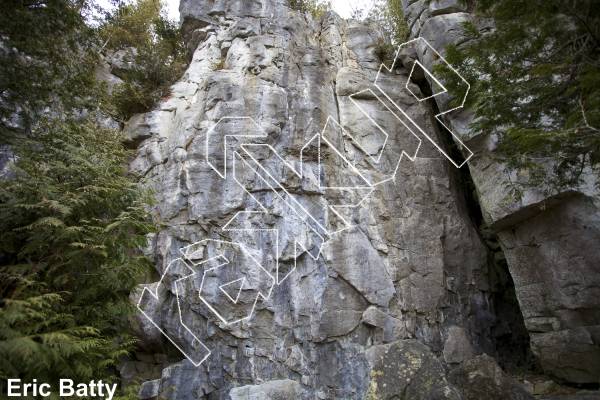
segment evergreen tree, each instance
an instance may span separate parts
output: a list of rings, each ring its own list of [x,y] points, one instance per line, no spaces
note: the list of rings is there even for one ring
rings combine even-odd
[[[0,311],[0,378],[17,377],[52,381],[59,378],[88,379],[110,376],[115,362],[131,348],[132,338],[128,335],[127,320],[133,309],[127,296],[148,265],[147,259],[137,253],[136,249],[145,244],[145,234],[151,231],[144,206],[144,197],[131,178],[125,175],[126,150],[122,147],[120,134],[113,130],[101,129],[91,121],[44,121],[25,138],[16,142],[14,149],[19,158],[13,167],[13,178],[0,182],[0,229],[3,233],[0,242],[0,291],[3,300]]]
[[[475,111],[477,117],[472,127],[476,132],[497,133],[501,139],[500,153],[507,159],[511,169],[526,169],[532,178],[529,183],[533,185],[546,184],[553,190],[578,184],[585,169],[597,171],[600,161],[600,8],[595,0],[479,0],[474,2],[476,16],[493,19],[494,27],[490,32],[481,33],[472,22],[465,25],[465,31],[474,42],[466,46],[450,46],[447,50],[447,60],[459,68],[473,86],[470,105]],[[546,170],[549,160],[555,166],[549,175]],[[452,86],[452,74],[447,74]]]
[[[40,113],[52,109],[56,111],[59,105],[65,110],[92,106],[98,100],[93,100],[91,95],[96,85],[91,70],[97,61],[97,53],[94,48],[95,36],[94,31],[85,24],[82,14],[90,10],[87,3],[64,0],[4,0],[0,15],[0,143],[5,143],[17,133],[28,129]]]
[[[289,4],[291,8],[298,11],[310,13],[313,17],[318,18],[322,16],[327,12],[331,10],[331,2],[328,0],[289,0]]]
[[[120,132],[101,127],[94,117],[105,108],[101,88],[93,78],[99,48],[96,31],[86,25],[84,15],[90,9],[85,1],[57,0],[8,0],[0,14],[1,137],[13,156],[9,174],[0,179],[0,343],[0,379],[15,378],[52,382],[60,378],[71,378],[78,381],[102,378],[116,380],[115,362],[132,349],[133,339],[128,332],[128,318],[134,310],[127,296],[150,264],[137,250],[146,243],[146,234],[154,229],[147,213],[148,197],[127,174],[126,165],[129,155],[122,144]]]

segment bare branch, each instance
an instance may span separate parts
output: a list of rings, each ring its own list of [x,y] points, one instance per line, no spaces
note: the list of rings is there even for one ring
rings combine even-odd
[[[579,102],[583,119],[586,126],[588,128],[596,132],[600,132],[600,130],[591,126],[588,121],[587,119],[585,110],[582,99],[580,97]]]

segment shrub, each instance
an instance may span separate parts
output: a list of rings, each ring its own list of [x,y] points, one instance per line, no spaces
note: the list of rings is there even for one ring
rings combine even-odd
[[[161,3],[156,0],[140,0],[134,4],[123,5],[114,13],[100,29],[100,34],[104,39],[107,49],[111,51],[132,47],[137,50],[134,60],[134,67],[123,74],[124,83],[115,88],[113,98],[116,115],[123,120],[130,118],[133,114],[147,111],[162,97],[168,94],[170,85],[178,79],[186,66],[185,49],[180,29],[176,25],[161,14]]]
[[[331,10],[331,5],[330,1],[318,0],[290,0],[290,7],[295,10],[303,12],[307,12],[311,14],[314,18],[319,18],[327,12]]]

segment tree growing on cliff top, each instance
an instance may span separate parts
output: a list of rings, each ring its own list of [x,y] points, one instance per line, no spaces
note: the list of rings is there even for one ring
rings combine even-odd
[[[393,63],[396,50],[398,45],[408,40],[409,34],[409,28],[404,17],[401,0],[376,0],[366,17],[366,21],[377,27],[382,35],[381,39],[377,42],[375,53],[381,62],[389,66]]]
[[[134,114],[149,111],[154,104],[161,98],[169,94],[170,86],[180,77],[187,64],[185,48],[182,37],[181,29],[164,15],[161,0],[139,0],[132,3],[122,4],[111,14],[100,28],[99,33],[103,43],[103,50],[109,52],[124,50],[129,50],[134,54],[133,61],[133,67],[121,73],[121,77],[124,82],[116,87],[112,98],[115,116],[122,120],[126,120]]]
[[[530,184],[537,185],[543,183],[554,189],[578,184],[585,170],[597,170],[600,163],[600,8],[595,0],[479,0],[474,3],[476,16],[494,19],[495,29],[482,33],[471,23],[465,24],[464,29],[471,42],[461,46],[450,46],[446,49],[448,61],[459,69],[473,85],[470,107],[474,109],[477,118],[471,127],[478,132],[497,132],[501,138],[500,151],[508,160],[510,169],[526,169],[532,176]],[[548,174],[542,166],[551,159],[554,165],[552,173]]]
[[[291,8],[298,11],[310,13],[313,17],[318,18],[325,14],[327,12],[331,10],[331,2],[328,0],[289,0],[289,4]]]

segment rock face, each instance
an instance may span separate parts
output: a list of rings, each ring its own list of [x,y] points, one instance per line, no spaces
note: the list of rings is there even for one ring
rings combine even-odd
[[[160,281],[139,289],[140,311],[137,326],[148,350],[172,342],[182,361],[164,368],[160,379],[146,382],[142,396],[172,399],[368,399],[374,389],[391,399],[461,399],[462,393],[446,379],[445,364],[460,363],[479,353],[497,354],[497,333],[503,322],[495,298],[493,257],[478,231],[466,201],[460,173],[441,152],[451,153],[429,104],[415,100],[426,96],[409,80],[410,66],[399,65],[378,75],[381,62],[376,56],[379,37],[376,27],[340,19],[334,12],[317,19],[291,9],[285,0],[182,0],[180,8],[188,47],[195,50],[188,70],[154,111],[134,117],[125,127],[128,142],[139,147],[130,168],[156,193],[156,215],[165,226],[150,242]],[[545,290],[541,281],[532,286],[525,275],[513,271],[521,305],[534,339],[533,323],[544,332],[531,345],[563,350],[566,338],[577,349],[596,351],[592,302],[584,324],[582,305],[592,297],[571,295],[568,282],[580,282],[578,275],[551,280],[565,289],[556,301],[528,306],[524,289]],[[559,231],[548,232],[541,224],[521,223],[498,231],[512,269],[524,262],[519,258],[540,257],[534,262],[557,273],[561,268],[546,264],[542,255],[561,244]],[[470,16],[453,2],[432,2],[426,18],[432,36],[453,25],[445,39],[453,39],[458,22]],[[548,248],[525,248],[528,238],[543,233],[549,236]],[[579,202],[561,212],[566,225],[582,214]],[[431,139],[410,131],[408,119],[423,128]],[[582,273],[586,271],[592,255],[578,254]],[[570,254],[576,254],[575,232],[570,231]],[[597,229],[580,227],[590,242]],[[546,221],[551,217],[541,211],[536,218]]]
[[[299,399],[303,398],[301,385],[293,380],[288,379],[284,380],[271,381],[258,385],[252,385],[234,388],[230,392],[231,400],[252,400],[256,399],[273,400]]]
[[[451,372],[449,376],[450,381],[462,390],[464,400],[478,400],[482,399],[497,400],[511,399],[512,400],[533,400],[533,396],[526,391],[524,387],[515,380],[505,374],[495,361],[494,359],[486,355],[480,355],[467,361],[462,365]]]
[[[460,400],[462,395],[446,379],[444,368],[439,360],[430,351],[426,346],[414,340],[405,340],[386,345],[378,345],[370,347],[366,353],[371,369],[371,382],[368,394],[369,398],[385,400],[400,399],[422,400],[437,399]]]
[[[516,293],[531,342],[531,347],[545,371],[559,378],[576,383],[597,383],[600,375],[600,342],[598,334],[600,327],[600,277],[598,244],[600,240],[600,197],[596,183],[597,176],[585,173],[582,185],[558,192],[554,189],[542,187],[528,187],[520,197],[510,196],[513,182],[527,183],[527,171],[507,171],[500,155],[495,152],[497,137],[491,134],[475,135],[468,128],[473,114],[466,111],[447,115],[445,122],[475,154],[468,166],[475,186],[485,221],[497,234],[514,281]],[[484,31],[490,27],[489,22],[477,19],[457,0],[437,1],[415,0],[403,0],[403,6],[413,37],[423,37],[442,53],[446,45],[452,43],[462,45],[467,42],[461,28],[464,21],[472,21]],[[429,69],[435,62],[431,54],[422,46],[415,56]],[[442,108],[444,103],[438,100],[437,105]]]

